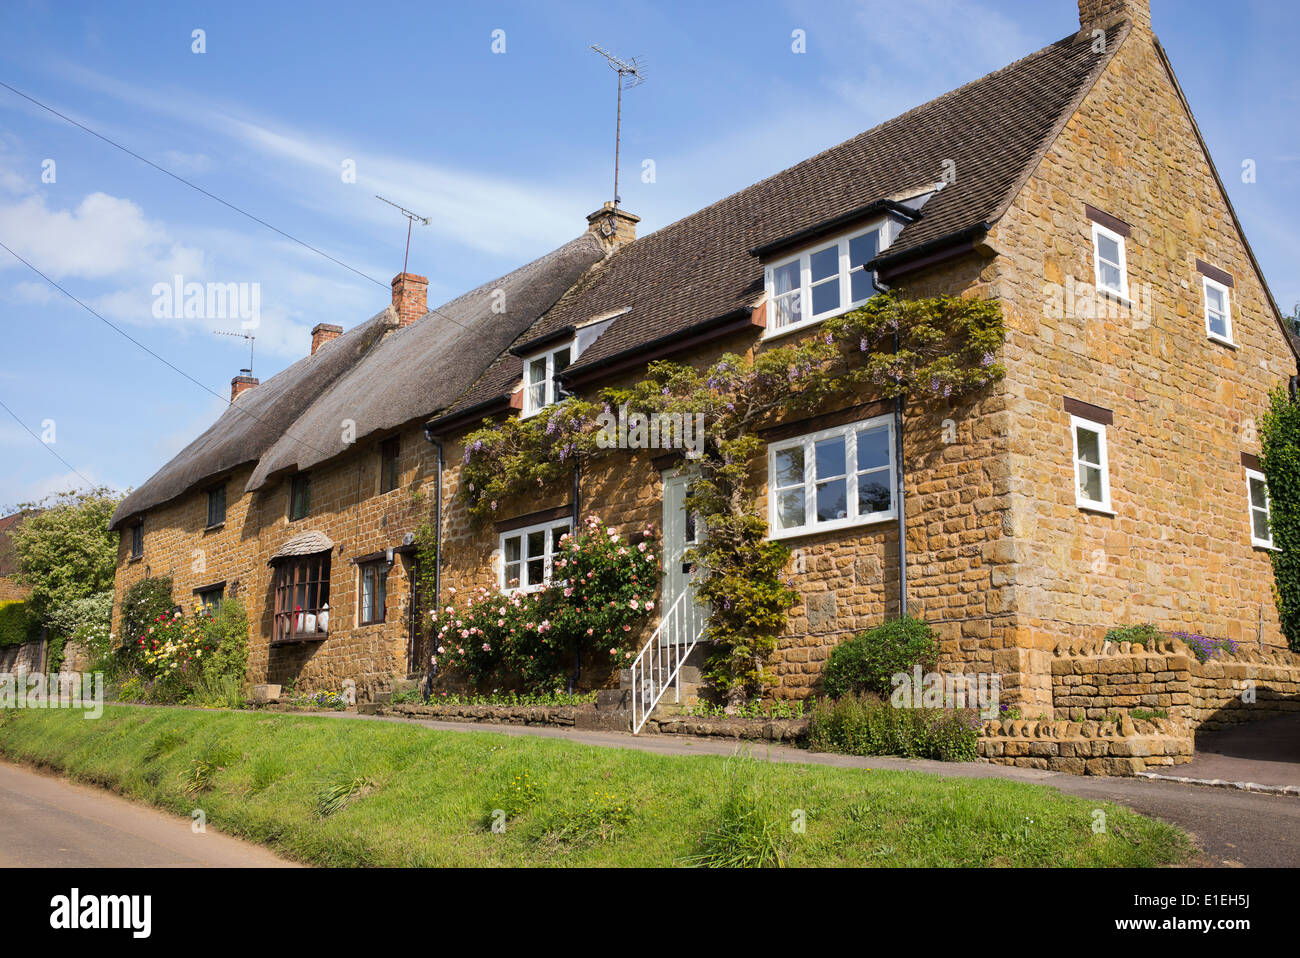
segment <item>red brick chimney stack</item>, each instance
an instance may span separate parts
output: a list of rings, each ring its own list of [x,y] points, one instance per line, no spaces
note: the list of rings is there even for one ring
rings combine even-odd
[[[321,346],[338,338],[343,332],[342,327],[338,325],[319,323],[311,331],[311,352],[313,356]]]
[[[399,326],[407,327],[428,313],[427,296],[428,278],[423,276],[404,272],[396,276],[392,281],[392,307],[398,318]]]
[[[231,402],[233,403],[239,395],[259,385],[259,379],[255,378],[251,376],[251,370],[245,369],[241,369],[239,375],[231,379]]]
[[[1094,29],[1107,27],[1117,20],[1126,19],[1132,22],[1135,28],[1151,32],[1151,17],[1149,0],[1078,0],[1081,29]]]

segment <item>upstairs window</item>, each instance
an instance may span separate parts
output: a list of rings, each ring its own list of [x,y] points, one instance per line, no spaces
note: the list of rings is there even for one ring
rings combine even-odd
[[[208,490],[207,499],[207,527],[211,528],[224,524],[226,517],[226,488],[224,484]]]
[[[503,533],[500,538],[500,585],[503,591],[536,591],[545,587],[551,579],[554,558],[561,539],[571,528],[571,520],[564,520],[540,524]]]
[[[769,509],[774,538],[874,522],[895,517],[895,470],[893,420],[889,415],[771,444],[769,448]]]
[[[380,448],[380,483],[379,490],[381,494],[389,492],[397,488],[400,477],[399,463],[400,449],[400,438],[395,436],[381,443]]]
[[[130,555],[132,559],[142,558],[143,554],[143,522],[138,522],[130,528],[131,540],[131,550]]]
[[[295,521],[306,517],[310,510],[310,477],[306,474],[301,474],[293,477],[291,481],[289,517],[290,521]]]
[[[1227,286],[1207,276],[1202,276],[1203,283],[1206,330],[1209,338],[1233,346],[1231,320],[1230,291]]]
[[[559,399],[560,387],[556,377],[573,362],[573,343],[568,343],[562,347],[525,359],[524,396],[523,416],[528,417],[536,414]]]
[[[390,565],[385,561],[382,560],[359,565],[360,585],[360,600],[358,608],[358,624],[365,625],[384,623],[386,616],[386,581]]]
[[[1072,415],[1071,420],[1073,439],[1076,482],[1076,504],[1083,509],[1106,512],[1112,512],[1108,472],[1109,468],[1106,435],[1106,426]]]
[[[771,335],[818,322],[862,305],[873,295],[872,275],[861,267],[876,257],[884,246],[885,224],[880,224],[869,229],[846,235],[774,263],[766,268],[765,277],[769,306],[767,334]]]
[[[1128,300],[1128,285],[1126,265],[1126,242],[1124,236],[1096,222],[1092,222],[1092,231],[1094,250],[1095,282],[1098,290],[1109,293],[1123,300]]]
[[[1257,547],[1271,549],[1275,548],[1271,527],[1271,511],[1266,478],[1262,472],[1247,468],[1248,502],[1252,545]]]

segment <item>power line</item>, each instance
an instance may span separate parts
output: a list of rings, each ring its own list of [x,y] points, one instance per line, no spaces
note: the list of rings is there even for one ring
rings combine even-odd
[[[318,248],[299,239],[154,162],[6,83],[0,80],[0,86],[121,151],[236,212],[367,280],[386,289],[390,286],[347,264]],[[429,308],[428,312],[439,316],[469,332],[474,332],[469,327],[436,309]],[[407,251],[409,255],[409,234]]]
[[[249,410],[233,403],[171,362],[100,314],[25,259],[0,240],[0,249],[3,249],[87,312],[157,360],[183,377],[223,402],[229,402],[230,407],[266,425],[274,425]],[[328,456],[331,454],[285,431],[283,435],[322,455]]]
[[[234,211],[344,268],[365,279],[387,289],[387,284],[345,263],[320,249],[290,234],[152,161],[4,82],[0,80],[0,86],[10,91],[108,144]]]
[[[99,487],[73,466],[56,451],[51,444],[45,442],[22,421],[10,407],[0,400],[0,408],[4,409],[28,434],[53,455],[66,467],[84,481],[91,490]]]

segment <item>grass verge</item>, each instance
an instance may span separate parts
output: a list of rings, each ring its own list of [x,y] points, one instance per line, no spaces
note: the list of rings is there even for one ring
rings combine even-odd
[[[1116,806],[1065,796],[1049,788],[996,779],[945,779],[925,774],[770,763],[744,757],[667,756],[539,738],[438,731],[407,725],[259,713],[221,713],[109,706],[97,722],[60,711],[0,711],[0,755],[53,769],[186,816],[201,807],[209,824],[310,864],[331,866],[672,866],[676,865],[901,866],[1155,866],[1185,861],[1193,851],[1182,831]],[[1105,812],[1105,830],[1093,832],[1097,809]]]

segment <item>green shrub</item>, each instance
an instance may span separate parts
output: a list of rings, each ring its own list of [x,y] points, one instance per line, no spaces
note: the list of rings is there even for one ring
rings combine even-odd
[[[0,647],[22,644],[39,638],[39,624],[29,611],[27,604],[22,601],[2,601],[0,605]]]
[[[891,620],[841,643],[832,652],[823,674],[826,694],[834,698],[850,694],[872,693],[886,697],[891,691],[893,674],[909,672],[918,664],[926,672],[933,671],[937,663],[938,653],[937,635],[924,620],[907,616]]]
[[[1147,624],[1122,626],[1114,628],[1107,632],[1105,640],[1109,642],[1118,643],[1127,642],[1143,646],[1145,648],[1151,648],[1157,640],[1162,639],[1163,635],[1153,624]]]
[[[786,835],[785,822],[759,784],[752,768],[753,759],[733,759],[729,760],[725,769],[727,780],[723,801],[710,828],[700,836],[698,853],[683,860],[687,866],[714,868],[747,868],[780,867],[784,864]]]
[[[1261,466],[1266,478],[1270,511],[1270,529],[1275,550],[1269,553],[1274,573],[1274,595],[1282,631],[1291,649],[1300,652],[1300,401],[1290,397],[1284,389],[1279,388],[1270,395],[1270,407],[1261,420]]]
[[[170,612],[175,606],[172,596],[172,579],[168,577],[146,577],[128,588],[123,597],[121,618],[122,638],[123,647],[134,649],[137,641],[155,621],[159,615]]]
[[[833,702],[821,701],[813,708],[809,723],[809,745],[812,750],[859,755],[893,755],[949,761],[974,761],[977,756],[978,731],[981,724],[977,711],[968,709],[894,708],[889,701],[869,696],[846,695]]]

